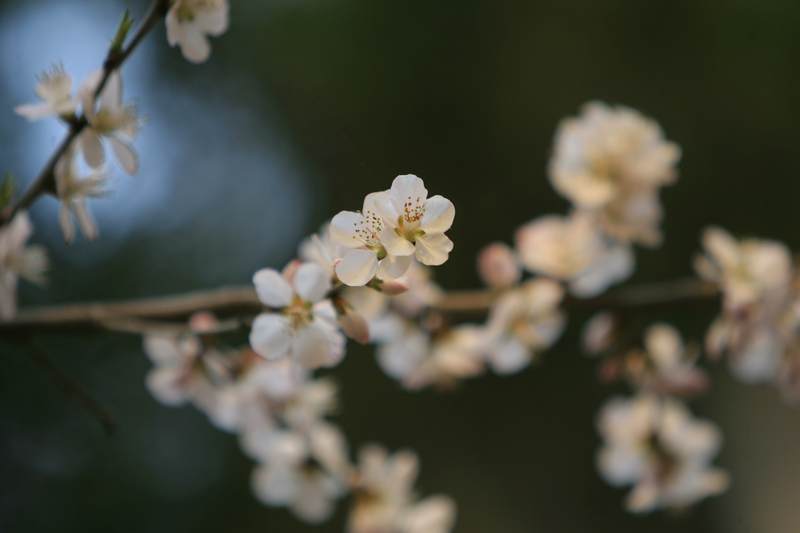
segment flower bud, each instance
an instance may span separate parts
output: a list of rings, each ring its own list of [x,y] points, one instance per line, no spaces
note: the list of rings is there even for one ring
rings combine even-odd
[[[483,282],[488,286],[495,289],[505,289],[517,284],[520,280],[521,276],[521,269],[517,259],[512,249],[504,243],[496,242],[487,246],[479,253],[477,261],[478,271]]]

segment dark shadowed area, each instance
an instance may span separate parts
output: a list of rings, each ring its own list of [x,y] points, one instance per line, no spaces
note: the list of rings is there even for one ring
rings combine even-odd
[[[122,71],[126,94],[149,119],[136,142],[142,166],[136,177],[116,176],[113,197],[91,202],[102,236],[96,245],[81,239],[67,248],[57,227],[58,202],[45,197],[32,210],[36,242],[47,245],[54,262],[46,289],[22,285],[21,305],[151,296],[248,282],[257,268],[282,266],[294,256],[297,243],[338,211],[359,209],[366,193],[387,188],[397,174],[417,173],[431,192],[451,199],[456,207],[451,260],[434,272],[445,289],[479,287],[474,258],[481,247],[494,240],[510,241],[517,226],[544,213],[564,212],[568,204],[550,187],[545,170],[555,125],[591,99],[628,105],[659,121],[667,136],[683,147],[679,182],[663,191],[665,244],[658,250],[638,250],[635,283],[689,276],[701,229],[713,222],[737,234],[776,238],[799,250],[800,158],[796,157],[800,118],[800,3],[787,1],[481,0],[233,0],[229,33],[214,41],[210,62],[191,66],[166,41],[162,22]],[[747,387],[733,380],[724,364],[711,364],[712,392],[692,405],[695,414],[719,423],[726,439],[717,463],[732,473],[732,489],[685,512],[636,517],[622,511],[623,491],[604,485],[593,465],[599,441],[593,422],[602,401],[627,389],[598,384],[596,363],[581,354],[577,338],[587,314],[574,312],[566,335],[538,364],[513,377],[483,376],[449,392],[407,393],[376,367],[370,347],[350,345],[344,363],[330,372],[341,386],[340,424],[353,448],[372,441],[420,452],[422,494],[449,493],[459,502],[458,533],[664,533],[793,533],[798,531],[800,410],[785,406],[772,387]],[[248,488],[253,463],[240,452],[235,437],[216,430],[194,408],[164,408],[149,395],[142,382],[150,365],[136,336],[65,336],[36,338],[51,358],[113,413],[120,429],[111,437],[12,343],[0,339],[0,532],[342,532],[345,504],[329,524],[308,527],[284,511],[263,507]],[[58,60],[78,81],[101,62],[124,8],[141,17],[147,1],[0,0],[0,172],[11,171],[22,181],[31,180],[63,134],[56,123],[27,124],[11,107],[32,100],[36,74]],[[640,316],[643,326],[660,319],[675,323],[687,338],[700,340],[717,309],[710,305]]]

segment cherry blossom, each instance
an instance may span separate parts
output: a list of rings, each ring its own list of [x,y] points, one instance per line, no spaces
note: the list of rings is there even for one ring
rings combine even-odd
[[[381,446],[369,445],[360,450],[354,485],[355,497],[355,505],[350,514],[347,525],[347,533],[449,533],[455,525],[456,506],[454,501],[446,496],[439,495],[417,502],[412,490],[419,470],[419,462],[416,454],[408,450],[401,450],[390,456]]]
[[[179,45],[184,58],[193,63],[199,64],[204,62],[210,57],[211,49],[207,35],[217,37],[222,35],[229,27],[229,5],[227,0],[174,0],[165,19],[167,34],[167,39],[171,47]]]
[[[31,121],[33,121],[53,115],[61,117],[68,116],[74,113],[77,102],[71,95],[72,79],[63,69],[62,65],[55,65],[48,71],[43,72],[35,89],[35,93],[42,102],[16,106],[13,111]]]
[[[101,140],[105,139],[109,141],[116,160],[126,173],[131,175],[136,173],[138,166],[137,156],[132,146],[132,139],[138,131],[142,121],[136,116],[136,107],[122,104],[122,81],[118,70],[112,73],[99,96],[99,106],[95,101],[95,93],[103,75],[102,70],[96,70],[86,77],[79,92],[83,112],[88,121],[88,125],[84,127],[78,138],[79,145],[88,165],[93,168],[98,168],[103,163],[105,155]]]
[[[17,302],[17,284],[20,277],[41,285],[45,283],[44,273],[48,268],[48,260],[44,248],[40,246],[25,246],[33,231],[33,227],[26,211],[19,211],[8,224],[0,228],[0,320],[12,320],[16,314]]]
[[[725,492],[730,482],[727,473],[709,465],[721,446],[722,437],[717,427],[710,422],[695,420],[683,404],[672,398],[661,400],[649,394],[640,394],[632,399],[614,397],[603,406],[598,421],[598,428],[605,442],[597,457],[597,464],[603,478],[613,486],[633,485],[633,489],[626,498],[625,507],[633,513],[647,513],[658,509],[687,507],[704,498]]]
[[[547,276],[567,282],[571,293],[584,298],[595,296],[603,292],[611,285],[627,279],[634,271],[635,259],[629,245],[611,243],[599,232],[594,216],[587,212],[575,212],[568,217],[553,215],[542,216],[519,228],[515,236],[515,242],[521,263],[528,271]]]
[[[80,177],[76,157],[76,151],[73,144],[60,158],[54,170],[57,192],[62,204],[59,219],[61,227],[65,240],[69,245],[74,239],[74,226],[71,219],[70,213],[75,217],[81,230],[85,237],[92,241],[96,241],[98,237],[97,227],[86,205],[86,199],[102,197],[106,195],[107,174],[101,169],[95,170],[85,177]]]
[[[250,343],[256,353],[269,360],[274,360],[288,356],[306,368],[316,368],[322,366],[334,366],[339,363],[344,355],[344,337],[336,326],[336,313],[330,301],[325,298],[330,288],[330,280],[319,266],[313,263],[303,263],[298,267],[285,269],[283,274],[269,268],[258,271],[253,278],[259,300],[274,311],[261,313],[254,319],[250,336]]]
[[[579,117],[564,119],[559,126],[554,139],[554,152],[549,165],[549,177],[556,190],[571,201],[577,209],[595,212],[606,233],[617,240],[656,246],[662,240],[658,226],[662,215],[657,195],[660,186],[675,183],[677,175],[675,166],[680,157],[680,148],[674,143],[665,140],[662,130],[657,123],[634,110],[623,106],[612,107],[600,102],[590,102],[584,106]]]
[[[506,289],[519,283],[522,273],[521,267],[514,251],[504,243],[497,242],[489,245],[482,249],[478,256],[478,271],[483,282],[489,287],[500,290]]]

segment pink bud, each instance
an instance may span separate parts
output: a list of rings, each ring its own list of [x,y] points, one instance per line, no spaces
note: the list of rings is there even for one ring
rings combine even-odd
[[[215,330],[219,324],[217,318],[213,313],[206,311],[201,311],[193,314],[189,320],[189,327],[193,332],[202,333]]]
[[[505,289],[517,284],[521,277],[522,272],[515,254],[511,248],[505,244],[500,242],[496,242],[487,246],[479,253],[477,261],[478,271],[483,282],[488,286],[495,289]]]
[[[380,286],[381,292],[389,296],[396,296],[404,293],[408,291],[410,287],[407,279],[402,279],[384,280]]]

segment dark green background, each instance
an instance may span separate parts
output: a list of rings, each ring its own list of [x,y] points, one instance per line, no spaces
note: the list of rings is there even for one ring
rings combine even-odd
[[[213,95],[221,80],[246,77],[265,105],[250,107],[248,120],[270,121],[300,162],[312,200],[305,228],[263,227],[246,260],[231,264],[226,233],[260,220],[256,211],[242,213],[235,203],[207,205],[216,225],[191,221],[160,233],[144,230],[132,233],[113,254],[84,270],[57,254],[48,291],[23,287],[23,304],[161,294],[227,283],[245,283],[259,266],[281,267],[293,254],[293,245],[266,257],[258,243],[287,232],[294,241],[340,210],[359,208],[365,193],[386,188],[398,173],[416,173],[431,191],[453,200],[458,213],[450,235],[456,246],[448,263],[435,271],[445,288],[477,287],[473,257],[484,244],[497,239],[509,242],[517,226],[541,214],[565,211],[567,205],[551,188],[544,172],[556,123],[592,98],[629,105],[656,119],[684,151],[679,183],[664,191],[666,241],[659,251],[639,251],[635,281],[662,280],[689,274],[700,229],[715,222],[740,235],[769,236],[798,248],[800,76],[800,3],[787,1],[701,0],[649,1],[427,0],[233,0],[229,33],[214,42],[212,61],[200,68],[187,64],[165,41],[163,24],[149,37],[160,78]],[[369,348],[351,347],[344,363],[333,372],[342,388],[339,422],[354,447],[371,441],[418,450],[422,458],[421,492],[451,494],[459,503],[458,533],[685,532],[790,533],[798,531],[800,412],[783,405],[774,390],[733,383],[724,365],[713,366],[713,392],[693,405],[697,414],[719,422],[727,438],[718,462],[730,470],[734,482],[730,492],[679,515],[627,516],[620,507],[624,492],[607,487],[594,471],[595,415],[603,399],[626,389],[596,385],[595,364],[580,354],[576,337],[586,316],[574,313],[566,335],[538,366],[510,378],[480,377],[449,394],[404,392],[376,368]],[[65,336],[38,340],[53,358],[116,414],[121,430],[110,439],[23,354],[8,344],[0,344],[0,531],[240,532],[342,531],[343,505],[331,524],[316,528],[299,523],[285,511],[259,506],[248,489],[252,463],[243,457],[233,437],[215,430],[192,408],[170,409],[158,405],[142,386],[149,365],[136,338]],[[716,309],[709,307],[642,316],[642,325],[662,318],[677,324],[687,336],[700,340]],[[194,164],[186,175],[229,150],[241,138],[233,116],[209,148],[183,155]],[[260,176],[219,173],[202,178],[225,180],[233,194],[247,195]],[[8,142],[24,123],[4,108],[1,138]],[[52,222],[55,203],[47,201],[36,213]],[[142,106],[165,95],[138,94]],[[135,15],[143,12],[146,2],[130,2]],[[160,115],[151,115],[147,128],[159,128]],[[228,86],[224,98],[237,99]]]

